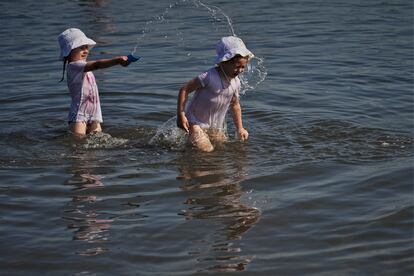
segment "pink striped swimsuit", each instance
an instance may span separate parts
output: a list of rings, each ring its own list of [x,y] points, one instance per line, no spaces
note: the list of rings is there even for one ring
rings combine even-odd
[[[70,93],[72,99],[70,109],[68,116],[68,123],[77,122],[87,122],[85,123],[97,122],[102,123],[102,118],[99,94],[94,74],[91,71],[87,72],[83,72],[87,61],[83,60],[68,63],[67,72],[67,83]]]

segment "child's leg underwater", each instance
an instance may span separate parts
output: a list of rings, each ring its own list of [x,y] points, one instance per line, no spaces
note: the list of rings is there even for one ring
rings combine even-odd
[[[81,138],[85,137],[86,135],[92,132],[102,132],[102,129],[100,123],[95,121],[91,123],[81,122],[71,122],[69,126],[70,130],[76,137]]]
[[[99,122],[94,121],[88,124],[87,125],[87,133],[96,132],[102,132],[102,130],[101,126]]]
[[[72,122],[70,123],[69,124],[69,128],[73,135],[79,138],[83,138],[86,134],[87,125],[86,122]]]
[[[219,129],[215,128],[211,128],[206,131],[210,140],[214,145],[218,144],[222,144],[227,141],[227,137],[225,133]]]
[[[214,148],[207,134],[202,130],[200,126],[196,125],[191,125],[189,131],[189,140],[188,140],[191,145],[195,147],[201,151],[208,152],[210,152],[214,150]]]

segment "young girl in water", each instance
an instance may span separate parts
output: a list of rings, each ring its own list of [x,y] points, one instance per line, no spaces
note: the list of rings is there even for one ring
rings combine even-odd
[[[248,138],[248,132],[243,126],[242,122],[241,109],[239,101],[239,93],[241,85],[238,75],[243,72],[249,61],[254,55],[248,50],[243,42],[240,38],[233,36],[222,37],[216,46],[216,66],[203,73],[189,81],[181,87],[178,98],[177,107],[177,126],[189,133],[188,142],[196,148],[202,151],[209,152],[213,151],[216,144],[223,142],[226,138],[224,130],[225,120],[225,116],[229,107],[231,108],[233,120],[239,137],[243,141]],[[189,93],[195,91],[195,95],[186,108],[186,103]]]
[[[71,96],[71,104],[68,119],[69,126],[74,135],[78,137],[82,137],[91,132],[101,132],[102,116],[98,89],[94,75],[91,71],[111,67],[117,65],[128,66],[130,63],[127,56],[120,56],[109,59],[102,59],[94,61],[86,61],[90,50],[96,43],[96,42],[88,38],[81,30],[74,28],[70,28],[61,33],[58,37],[58,41],[60,46],[60,57],[63,61],[63,71],[62,82],[64,78],[65,68],[67,62],[67,83]]]

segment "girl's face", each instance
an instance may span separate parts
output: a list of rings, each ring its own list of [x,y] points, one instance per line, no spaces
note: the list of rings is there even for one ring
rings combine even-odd
[[[89,53],[89,47],[88,45],[84,45],[82,46],[81,46],[72,50],[68,58],[69,62],[71,62],[81,60],[86,60]]]
[[[234,78],[238,76],[239,74],[243,73],[248,62],[248,58],[246,57],[237,57],[225,62],[223,62],[222,65],[224,70],[226,74],[229,78]]]

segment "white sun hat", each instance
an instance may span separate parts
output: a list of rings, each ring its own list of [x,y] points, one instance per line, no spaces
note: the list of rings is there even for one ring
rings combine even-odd
[[[250,59],[254,57],[253,53],[247,49],[244,43],[240,38],[233,36],[229,36],[225,37],[222,37],[218,43],[216,45],[216,52],[217,54],[215,62],[218,64],[222,62],[227,61],[231,59],[235,56],[237,55],[241,55],[243,57],[248,57],[248,59]]]
[[[89,38],[80,30],[76,28],[69,28],[63,32],[58,36],[58,40],[60,47],[60,59],[63,59],[69,55],[71,51],[72,50],[76,48],[84,45],[88,45],[91,49],[94,45],[97,45],[95,41]]]

